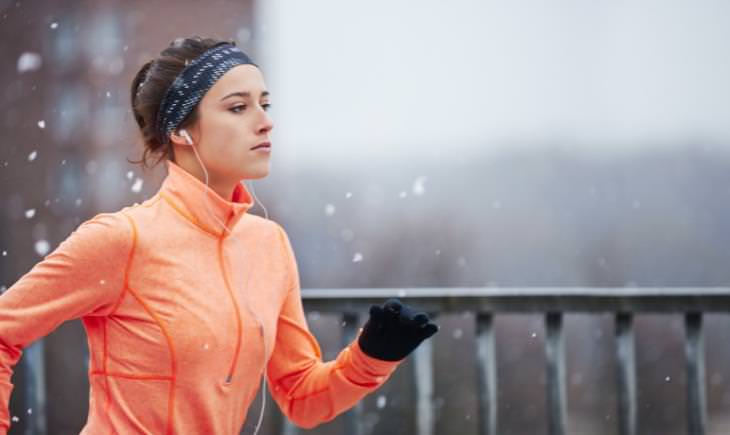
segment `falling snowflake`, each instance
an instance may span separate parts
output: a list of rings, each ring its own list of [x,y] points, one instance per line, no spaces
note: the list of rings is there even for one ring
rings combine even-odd
[[[414,195],[420,196],[424,194],[425,192],[425,187],[424,185],[427,179],[427,177],[423,176],[419,176],[414,182],[412,187],[412,191]]]
[[[31,162],[35,160],[37,156],[37,151],[33,150],[28,156],[28,161]]]
[[[82,203],[82,199],[80,198],[78,198],[75,200],[75,204],[77,207],[81,205]]]
[[[327,204],[325,207],[325,214],[328,216],[332,216],[335,212],[335,206],[332,204]]]
[[[381,395],[377,397],[376,405],[378,409],[382,409],[386,406],[387,402],[387,398],[385,395]]]
[[[46,125],[44,120],[39,120],[37,124],[39,128],[44,129],[45,129],[45,125]]]
[[[111,97],[111,92],[107,91],[106,93],[106,97],[109,98]]]
[[[30,71],[34,71],[40,68],[42,64],[42,59],[40,55],[36,53],[30,52],[25,52],[18,58],[17,65],[17,69],[19,73],[24,73]]]
[[[25,211],[25,217],[28,219],[30,219],[34,217],[36,212],[36,210],[34,209],[29,209]]]
[[[128,171],[126,175],[127,179],[132,179],[134,175],[133,171],[129,170],[131,171]]]
[[[36,242],[34,246],[35,250],[38,255],[43,256],[47,254],[50,248],[48,241],[44,240],[40,240]]]
[[[461,339],[463,335],[463,333],[462,329],[458,328],[453,331],[453,335],[454,339]]]
[[[53,29],[59,28],[58,27],[58,23],[56,22],[54,22],[50,24],[50,28]]]
[[[357,252],[354,256],[352,260],[353,263],[361,262],[363,260],[363,256],[361,253]]]
[[[137,178],[131,189],[134,193],[138,193],[141,191],[143,183],[143,181],[141,178]]]
[[[403,191],[402,190],[399,194],[400,199],[401,198],[405,198],[407,196],[407,192]]]
[[[19,417],[15,416],[12,417],[12,422],[16,423],[20,421]]]
[[[348,192],[345,194],[345,198],[348,199],[352,197],[352,193],[350,192]]]
[[[7,251],[5,250],[2,251],[2,256],[7,256]]]

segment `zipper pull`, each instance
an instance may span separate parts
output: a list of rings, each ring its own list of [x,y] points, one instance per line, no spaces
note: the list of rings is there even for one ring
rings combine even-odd
[[[230,374],[228,374],[225,380],[225,384],[227,385],[231,384],[232,380],[232,375]]]

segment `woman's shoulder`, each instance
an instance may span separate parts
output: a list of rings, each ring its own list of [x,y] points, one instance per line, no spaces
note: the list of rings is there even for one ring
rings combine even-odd
[[[256,214],[248,213],[245,218],[248,222],[246,226],[249,228],[255,228],[260,231],[262,230],[268,233],[274,234],[284,230],[281,224],[274,220],[270,218],[265,218]]]
[[[78,243],[93,244],[97,246],[99,250],[113,248],[123,249],[131,244],[133,240],[133,230],[129,218],[123,209],[115,212],[101,212],[94,215],[81,223],[71,234],[70,238],[75,239]]]
[[[109,213],[98,213],[80,224],[46,257],[51,257],[65,261],[75,261],[79,264],[92,265],[102,268],[104,263],[123,261],[128,257],[134,246],[134,235],[130,224],[121,211]]]
[[[265,218],[254,214],[250,214],[246,216],[247,221],[247,225],[240,225],[241,231],[247,232],[251,231],[259,236],[269,240],[269,242],[277,244],[283,243],[284,245],[288,244],[288,235],[283,225],[277,221],[269,218]]]

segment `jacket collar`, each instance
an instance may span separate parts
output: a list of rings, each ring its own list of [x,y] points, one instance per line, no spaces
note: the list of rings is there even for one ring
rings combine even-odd
[[[253,198],[242,183],[237,183],[230,200],[224,199],[216,192],[208,187],[201,181],[171,160],[166,160],[168,173],[161,186],[159,192],[160,196],[188,220],[205,231],[217,237],[227,235],[228,231],[223,228],[223,224],[232,231],[237,223],[253,205]],[[207,200],[205,196],[207,190]]]

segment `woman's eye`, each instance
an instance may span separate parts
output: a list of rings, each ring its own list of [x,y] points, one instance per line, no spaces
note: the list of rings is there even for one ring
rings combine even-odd
[[[231,111],[235,113],[239,113],[245,109],[247,105],[238,105],[240,106],[235,106],[229,109]],[[265,103],[261,105],[267,112],[270,109],[271,105],[270,103]]]

